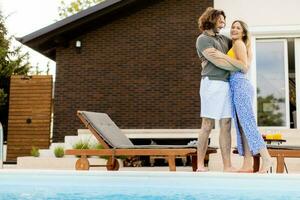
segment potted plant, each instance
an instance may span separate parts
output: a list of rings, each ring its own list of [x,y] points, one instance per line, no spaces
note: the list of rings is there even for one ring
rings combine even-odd
[[[34,146],[32,146],[32,148],[30,152],[30,155],[34,157],[39,157],[40,155],[39,148]]]
[[[55,147],[54,152],[54,154],[56,158],[60,158],[64,157],[64,147],[60,146],[56,146],[58,147]]]

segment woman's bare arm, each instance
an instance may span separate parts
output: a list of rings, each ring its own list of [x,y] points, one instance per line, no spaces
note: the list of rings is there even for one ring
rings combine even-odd
[[[248,57],[247,48],[244,42],[239,40],[235,42],[233,48],[234,54],[235,52],[236,59],[230,58],[232,60],[228,61],[235,65],[236,64],[238,64],[242,66],[243,67],[239,69],[241,69],[243,73],[245,73],[247,72],[249,68]]]

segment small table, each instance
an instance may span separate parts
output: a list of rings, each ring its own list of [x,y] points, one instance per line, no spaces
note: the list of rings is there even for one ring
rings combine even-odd
[[[282,139],[266,139],[264,136],[263,138],[266,143],[267,144],[271,144],[269,145],[274,144],[279,145],[283,143],[284,142],[286,142],[286,140]]]

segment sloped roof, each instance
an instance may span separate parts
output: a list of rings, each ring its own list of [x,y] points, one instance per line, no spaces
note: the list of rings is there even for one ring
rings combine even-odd
[[[148,0],[107,0],[103,2],[66,18],[34,32],[16,39],[25,45],[26,45],[48,57],[53,60],[55,60],[55,50],[58,45],[66,45],[70,39],[75,38],[88,31],[103,24],[107,23],[107,21],[114,19],[120,10],[126,9],[131,6],[142,2],[152,2]]]

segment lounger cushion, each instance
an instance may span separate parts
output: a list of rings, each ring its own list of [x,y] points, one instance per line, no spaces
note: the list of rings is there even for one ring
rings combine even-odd
[[[97,132],[111,147],[118,148],[122,146],[134,147],[132,146],[134,146],[132,142],[123,134],[119,128],[111,119],[106,113],[102,113],[83,111],[78,111],[86,120]]]

